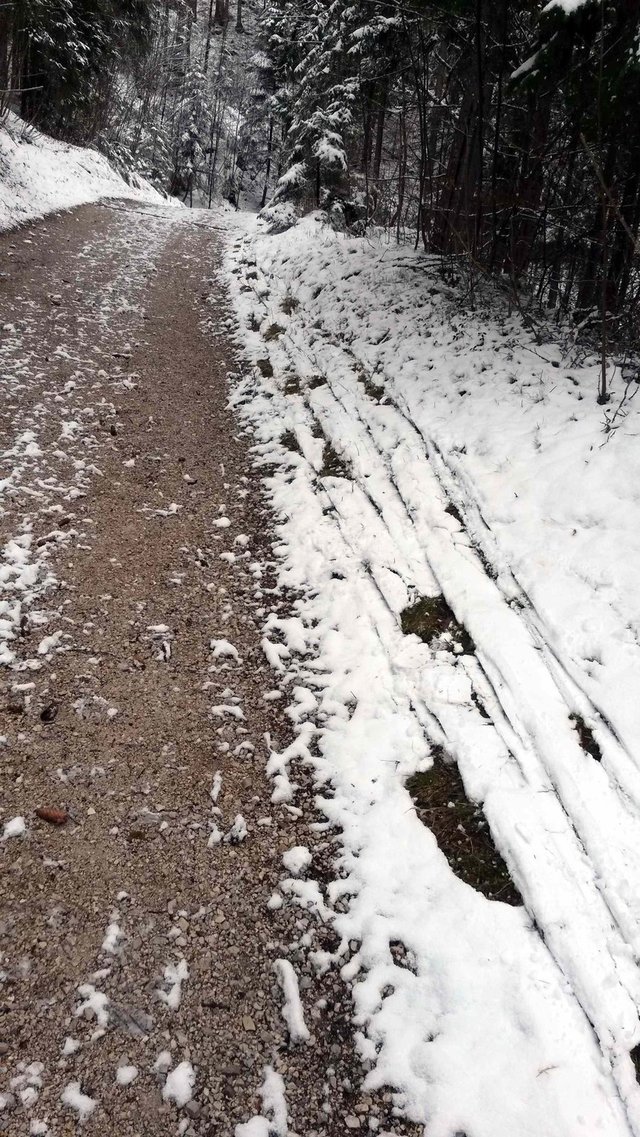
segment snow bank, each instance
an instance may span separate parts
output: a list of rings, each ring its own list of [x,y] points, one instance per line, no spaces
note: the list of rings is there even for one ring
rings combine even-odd
[[[13,114],[9,114],[0,127],[0,231],[12,228],[50,213],[106,198],[123,198],[156,201],[165,201],[143,178],[133,174],[130,183],[125,182],[104,156],[93,150],[73,146],[55,140],[28,126]]]
[[[633,413],[604,446],[601,408],[596,407],[597,361],[573,365],[553,341],[540,345],[518,319],[476,293],[477,310],[439,275],[437,261],[374,239],[357,240],[330,232],[314,218],[276,236],[249,219],[228,252],[228,275],[241,324],[238,340],[252,365],[238,381],[231,401],[255,433],[257,461],[265,465],[278,527],[281,584],[299,597],[296,644],[275,625],[264,640],[266,657],[298,693],[289,713],[299,732],[294,746],[269,758],[268,775],[286,780],[293,757],[314,764],[318,780],[333,788],[321,807],[341,834],[340,876],[328,890],[328,902],[349,896],[348,909],[331,915],[343,943],[333,959],[319,952],[318,965],[339,964],[354,988],[355,1020],[369,1087],[393,1086],[395,1107],[437,1137],[472,1131],[475,1137],[572,1137],[580,1130],[622,1137],[640,1134],[640,1093],[630,1052],[640,1041],[640,862],[640,703],[634,695],[640,670],[640,597],[634,581],[640,552],[640,461]],[[432,834],[417,817],[405,781],[433,763],[434,743],[456,760],[468,798],[480,805],[525,904],[514,908],[486,898],[455,875]],[[476,646],[465,651],[402,633],[401,613],[421,597],[443,597]],[[599,760],[588,751],[577,719],[592,733]],[[614,399],[621,391],[620,375],[613,373]]]

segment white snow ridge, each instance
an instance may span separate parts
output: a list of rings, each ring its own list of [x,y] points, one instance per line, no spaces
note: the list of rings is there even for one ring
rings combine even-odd
[[[359,1051],[367,1066],[365,1088],[393,1087],[398,1111],[436,1137],[461,1133],[490,1137],[575,1137],[580,1132],[617,1137],[640,1135],[640,1090],[631,1053],[640,1042],[640,701],[635,697],[640,673],[638,563],[640,452],[628,418],[614,445],[603,445],[601,408],[595,406],[596,363],[571,363],[560,344],[539,341],[518,317],[490,306],[475,310],[441,278],[435,261],[371,233],[364,240],[331,230],[318,213],[277,234],[260,219],[244,219],[245,233],[227,253],[227,277],[241,325],[238,341],[251,365],[237,381],[231,402],[253,434],[276,518],[280,585],[299,595],[291,625],[267,614],[261,645],[274,674],[293,692],[287,712],[298,733],[291,747],[268,754],[273,801],[286,807],[294,796],[290,762],[310,764],[330,792],[319,804],[341,840],[340,879],[328,886],[327,901],[348,900],[328,914],[323,896],[312,901],[304,856],[290,849],[279,894],[313,905],[331,919],[343,945],[337,957],[317,958],[321,966],[339,965],[353,992]],[[456,772],[466,799],[482,819],[524,903],[505,904],[464,883],[419,815],[406,783],[417,773],[427,775],[442,754]],[[413,635],[405,616],[427,602],[450,614],[446,629]],[[294,1033],[304,1026],[294,972],[280,960],[277,969]],[[287,324],[273,343],[262,334],[272,323]],[[282,305],[293,295],[298,303],[285,322]]]

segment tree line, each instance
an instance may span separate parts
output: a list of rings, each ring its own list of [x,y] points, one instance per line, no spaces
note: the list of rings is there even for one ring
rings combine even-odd
[[[98,145],[125,173],[136,170],[162,189],[193,204],[208,205],[220,193],[236,201],[241,190],[251,188],[265,166],[259,147],[250,142],[257,113],[265,97],[250,56],[257,51],[254,34],[246,34],[247,22],[253,31],[256,0],[0,0],[0,111],[15,110],[21,118],[56,137],[76,143]]]
[[[637,249],[640,215],[640,0],[558,0],[547,5],[517,0],[268,0],[261,24],[265,50],[272,64],[269,79],[281,137],[280,176],[275,196],[342,213],[347,224],[390,226],[401,239],[409,230],[427,251],[456,259],[506,280],[518,294],[577,321],[607,323],[611,334],[637,333],[638,269]]]

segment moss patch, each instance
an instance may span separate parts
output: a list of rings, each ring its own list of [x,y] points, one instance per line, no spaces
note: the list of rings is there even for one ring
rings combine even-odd
[[[268,378],[273,377],[273,369],[269,359],[257,359],[256,365],[263,377]]]
[[[367,396],[377,403],[380,403],[385,394],[384,388],[380,385],[375,383],[371,377],[364,370],[358,371],[358,380],[364,388]]]
[[[465,654],[473,654],[475,650],[474,642],[463,625],[459,624],[443,596],[422,598],[401,613],[401,626],[404,634],[415,634],[427,644],[441,646],[460,647]]]
[[[419,818],[433,833],[451,868],[459,878],[491,900],[497,900],[515,906],[522,905],[522,900],[502,857],[496,848],[481,807],[468,800],[457,765],[438,747],[433,752],[434,766],[430,771],[413,775],[407,782],[407,787],[414,801]]]
[[[320,473],[320,477],[351,478],[349,466],[340,457],[330,441],[325,439],[323,454],[323,461]]]
[[[293,430],[289,429],[284,431],[280,437],[280,441],[289,451],[300,454],[302,453],[296,436]]]

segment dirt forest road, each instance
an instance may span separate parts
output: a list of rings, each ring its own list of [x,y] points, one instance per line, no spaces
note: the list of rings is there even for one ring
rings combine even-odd
[[[0,700],[0,1132],[11,1135],[92,1132],[108,1135],[229,1134],[254,1116],[246,1134],[342,1135],[350,1130],[408,1132],[391,1118],[391,1095],[363,1096],[352,1054],[348,991],[333,971],[319,977],[309,961],[309,951],[331,947],[331,931],[303,907],[281,902],[282,854],[298,845],[314,849],[314,863],[330,862],[333,836],[322,829],[309,785],[306,810],[273,804],[264,769],[269,745],[282,748],[292,736],[285,703],[260,644],[265,615],[287,604],[274,590],[269,516],[248,447],[227,410],[227,375],[239,366],[227,330],[233,323],[222,288],[211,280],[220,261],[220,218],[122,203],[84,208],[0,238],[1,423]],[[290,995],[288,1023],[281,1013],[293,974],[299,982],[301,1005]]]

